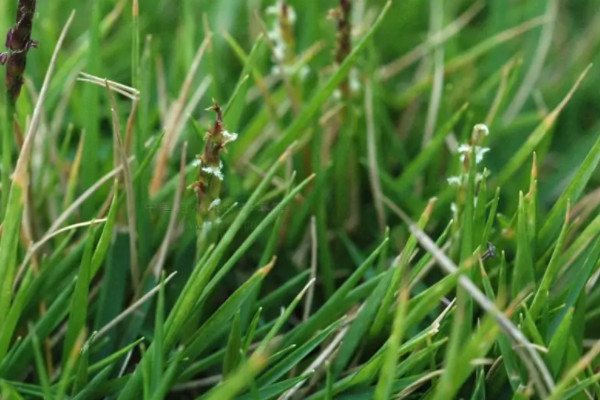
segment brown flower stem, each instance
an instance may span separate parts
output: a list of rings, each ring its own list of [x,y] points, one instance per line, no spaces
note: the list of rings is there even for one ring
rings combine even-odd
[[[16,101],[19,95],[24,81],[23,76],[26,65],[26,56],[29,49],[37,46],[37,42],[31,40],[31,34],[36,4],[36,0],[20,0],[17,9],[15,25],[7,32],[5,44],[9,52],[0,53],[0,64],[6,64],[6,88],[2,144],[2,207],[0,217],[3,218],[7,202],[10,183],[10,175],[12,168],[11,152],[13,145],[11,123],[13,117]]]
[[[205,144],[202,155],[198,156],[199,166],[198,178],[190,187],[195,192],[197,199],[196,221],[198,234],[197,241],[197,258],[201,257],[208,245],[216,239],[218,219],[218,206],[220,202],[220,195],[223,177],[222,172],[222,164],[220,156],[226,149],[225,147],[227,143],[235,139],[235,134],[230,134],[225,128],[223,121],[222,108],[213,100],[213,105],[208,110],[213,110],[216,114],[214,125],[210,127],[206,133],[205,140]]]
[[[23,83],[23,76],[26,65],[26,58],[28,51],[32,48],[37,47],[37,43],[31,39],[31,35],[36,4],[36,0],[20,0],[18,5],[15,24],[8,32],[6,38],[6,46],[9,51],[3,55],[2,60],[6,65],[6,85],[10,100],[14,103],[18,99]]]

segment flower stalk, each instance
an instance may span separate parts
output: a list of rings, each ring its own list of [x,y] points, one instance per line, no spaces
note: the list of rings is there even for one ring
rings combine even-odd
[[[2,203],[0,218],[4,218],[8,197],[8,190],[4,189],[10,186],[10,175],[12,168],[12,157],[11,152],[13,144],[11,124],[16,102],[19,96],[24,81],[23,77],[26,66],[26,57],[29,50],[37,46],[37,42],[31,39],[31,35],[36,5],[36,0],[19,0],[16,17],[16,23],[6,34],[5,46],[9,51],[0,53],[0,65],[6,65],[6,80],[5,103],[3,119],[2,151]]]
[[[29,50],[36,47],[39,44],[31,39],[31,35],[36,5],[36,0],[20,0],[18,5],[15,25],[7,32],[5,45],[9,52],[0,53],[0,64],[7,66],[6,73],[6,85],[10,101],[14,104],[19,96],[24,81],[23,76],[26,65],[26,57]]]
[[[197,198],[197,210],[196,214],[198,233],[197,251],[199,256],[214,237],[219,220],[217,211],[220,203],[220,195],[222,182],[224,177],[222,170],[223,165],[220,156],[226,149],[227,144],[237,139],[237,134],[228,132],[225,127],[223,121],[222,109],[213,99],[213,105],[207,109],[216,112],[215,123],[206,131],[203,153],[196,158],[199,168],[197,180],[190,185]]]
[[[335,57],[335,61],[337,65],[341,65],[351,51],[352,41],[351,36],[352,32],[351,19],[351,0],[340,0],[339,7],[332,11],[332,16],[337,22],[337,31]],[[340,83],[340,89],[344,97],[348,97],[349,93],[349,88],[348,77]]]

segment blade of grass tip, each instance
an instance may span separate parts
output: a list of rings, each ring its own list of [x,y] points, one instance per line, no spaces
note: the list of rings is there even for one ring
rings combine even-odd
[[[311,99],[306,106],[303,107],[298,116],[294,119],[292,123],[284,132],[281,138],[266,151],[263,154],[263,160],[268,159],[279,153],[295,140],[299,139],[302,132],[311,122],[314,115],[320,110],[322,105],[328,100],[339,85],[346,77],[352,67],[356,62],[358,57],[367,46],[371,39],[382,23],[393,1],[387,1],[385,5],[374,23],[333,75],[327,81],[315,94]]]
[[[404,276],[403,281],[398,294],[398,300],[392,327],[392,332],[388,339],[383,361],[378,381],[376,387],[374,399],[379,400],[386,400],[390,399],[396,368],[398,361],[398,350],[400,346],[403,334],[406,329],[405,324],[405,320],[407,309],[408,299],[410,295],[410,291],[406,271],[404,271]]]
[[[572,97],[589,71],[592,65],[590,64],[582,73],[564,98],[556,107],[553,111],[549,113],[530,135],[525,142],[508,161],[497,176],[498,186],[506,183],[511,176],[519,169],[552,127],[560,114]]]
[[[256,352],[230,376],[230,378],[225,380],[223,383],[212,390],[207,395],[207,400],[229,400],[234,398],[236,394],[248,385],[260,372],[267,364],[268,360],[266,351],[261,350]]]
[[[262,312],[262,307],[259,306],[248,327],[246,335],[241,346],[242,353],[247,354],[250,346],[254,339],[256,331]]]
[[[239,309],[234,316],[229,335],[226,347],[226,349],[223,361],[223,377],[226,378],[237,368],[240,360],[240,350],[242,350],[240,320],[240,314]]]
[[[32,345],[34,354],[36,370],[40,384],[42,388],[44,395],[45,400],[52,400],[53,398],[52,391],[48,374],[41,350],[40,345],[39,339],[36,334],[33,325],[29,323],[29,331],[32,338]]]
[[[545,217],[545,221],[539,233],[540,249],[544,249],[549,246],[553,236],[555,235],[560,218],[567,202],[570,201],[574,205],[578,200],[593,174],[600,161],[600,135],[599,135],[574,176],[569,180],[569,184],[566,189],[562,191],[560,196],[553,206],[549,214]]]
[[[51,58],[42,87],[40,91],[21,151],[17,160],[12,184],[2,190],[9,190],[3,225],[3,232],[0,241],[0,315],[7,315],[12,293],[12,286],[15,273],[16,261],[15,257],[24,205],[24,194],[27,189],[29,182],[28,168],[31,151],[41,118],[43,106],[56,66],[58,55],[75,14],[73,11],[64,26]],[[0,361],[4,358],[5,352],[0,354]]]
[[[85,330],[85,325],[88,309],[88,299],[91,271],[91,264],[95,234],[95,230],[92,226],[88,233],[87,241],[79,270],[77,279],[69,310],[69,317],[67,325],[67,329],[63,346],[62,358],[63,362],[63,370],[66,366],[65,363],[69,360],[69,356],[73,350],[76,342],[81,333]]]
[[[106,80],[105,85],[110,102],[113,130],[113,137],[115,140],[121,165],[123,169],[123,179],[125,186],[127,215],[127,219],[129,227],[130,255],[130,271],[134,290],[137,290],[140,283],[140,275],[137,238],[137,230],[135,198],[131,172],[129,165],[125,148],[121,136],[117,105],[113,94]]]
[[[493,302],[488,299],[468,277],[461,275],[458,279],[459,283],[484,310],[492,315],[497,323],[508,337],[515,342],[515,344],[523,348],[524,352],[519,354],[521,358],[528,370],[531,378],[541,396],[545,396],[554,389],[554,381],[547,367],[528,339],[523,334],[497,307]],[[385,197],[385,204],[396,211],[409,226],[411,233],[413,233],[419,242],[427,251],[432,253],[438,264],[446,273],[455,273],[460,270],[449,257],[444,254],[435,244],[427,234],[414,223],[413,223],[409,217],[392,202]]]
[[[535,320],[539,315],[548,299],[550,289],[552,282],[556,279],[562,263],[560,262],[564,246],[567,236],[570,219],[570,203],[567,202],[564,222],[554,248],[550,261],[545,269],[544,274],[535,294],[530,309],[530,313]]]
[[[534,266],[532,256],[531,244],[527,224],[527,212],[523,193],[519,191],[519,199],[517,225],[516,239],[517,245],[517,249],[512,282],[512,297],[516,298],[519,293],[535,283]]]

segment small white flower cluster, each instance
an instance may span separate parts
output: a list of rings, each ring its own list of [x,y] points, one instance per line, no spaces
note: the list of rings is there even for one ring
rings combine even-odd
[[[223,165],[221,161],[219,161],[219,165],[217,166],[204,166],[202,167],[202,171],[208,174],[210,174],[214,176],[218,179],[222,181],[223,181],[223,176],[222,169]]]
[[[224,130],[221,134],[223,138],[222,145],[235,141],[238,137],[238,134],[236,133],[232,133],[226,130]]]
[[[461,144],[457,149],[461,163],[465,161],[467,155],[474,151],[475,155],[475,163],[478,164],[482,162],[485,154],[491,150],[487,147],[484,147],[475,145],[474,147],[469,144]],[[447,178],[448,185],[459,186],[467,182],[467,174],[464,172],[457,176],[451,176]],[[489,128],[484,124],[476,124],[473,129],[475,139],[479,140],[483,136],[489,136]],[[477,173],[475,180],[478,182],[483,178],[483,173]]]
[[[211,202],[208,209],[209,211],[219,206],[221,202],[221,199],[219,198],[217,198]]]
[[[482,161],[484,156],[490,149],[487,147],[475,146],[474,148],[476,160],[476,164],[478,164]],[[471,153],[473,146],[466,144],[461,144],[458,149],[458,153],[460,154],[460,158],[461,162],[464,162],[466,155]]]
[[[348,80],[349,88],[351,93],[359,93],[362,87],[360,79],[358,70],[356,68],[352,68],[348,75]],[[334,99],[338,100],[342,98],[342,93],[340,89],[335,89],[332,95]]]
[[[274,15],[276,18],[272,29],[268,32],[268,36],[272,41],[274,45],[273,48],[273,57],[276,63],[286,64],[286,56],[287,44],[285,40],[280,21],[284,18],[292,25],[295,23],[296,19],[295,11],[291,5],[284,4],[283,0],[278,0],[275,4],[267,8],[266,11],[267,15]],[[284,9],[285,7],[287,15],[283,15]],[[280,72],[278,66],[274,71]],[[287,70],[282,72],[288,72],[287,68],[283,68]]]

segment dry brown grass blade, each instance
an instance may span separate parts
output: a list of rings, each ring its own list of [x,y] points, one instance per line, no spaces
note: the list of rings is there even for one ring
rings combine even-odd
[[[186,101],[190,94],[192,85],[201,61],[209,43],[209,40],[205,39],[200,46],[188,71],[188,73],[181,88],[178,98],[171,108],[166,118],[165,134],[161,146],[158,152],[152,180],[150,186],[150,194],[153,195],[157,193],[162,186],[167,165],[168,160],[176,141],[178,132],[176,128],[179,126],[180,122],[184,115],[183,113]]]
[[[127,218],[129,227],[130,257],[130,270],[134,289],[136,289],[140,283],[140,278],[139,261],[137,247],[137,226],[135,202],[135,196],[133,187],[132,176],[128,161],[126,152],[121,135],[116,101],[109,85],[108,81],[105,81],[105,85],[110,101],[114,136],[117,146],[118,154],[123,171],[123,179],[125,187],[126,197]],[[114,157],[117,158],[117,153]]]

